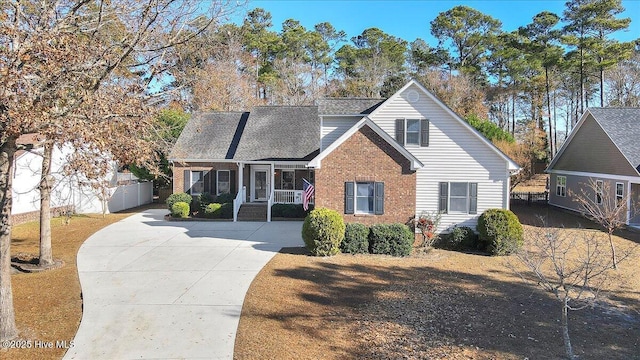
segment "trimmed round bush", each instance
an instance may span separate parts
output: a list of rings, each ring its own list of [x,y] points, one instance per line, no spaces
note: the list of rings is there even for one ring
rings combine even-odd
[[[477,248],[478,244],[478,237],[472,228],[465,226],[460,227],[454,227],[450,232],[445,238],[445,246],[452,249],[471,248]]]
[[[356,254],[361,254],[368,253],[369,246],[369,242],[368,238],[369,234],[369,228],[365,225],[357,223],[347,223],[345,226],[345,235],[344,239],[340,245],[340,249],[343,253]]]
[[[173,205],[178,202],[184,202],[190,205],[193,199],[191,195],[184,193],[173,193],[175,194],[171,194],[166,200],[166,203],[169,210],[172,211]]]
[[[310,212],[305,219],[302,229],[302,237],[308,250],[315,256],[330,256],[339,253],[340,249],[339,247],[345,236],[345,225],[342,216],[336,211],[325,208],[318,208]]]
[[[216,203],[210,203],[204,208],[205,217],[212,218],[219,218],[222,214],[221,207],[222,209],[222,204]]]
[[[479,217],[478,221],[479,243],[484,249],[493,255],[507,255],[514,252],[522,246],[524,242],[523,235],[523,228],[516,215],[509,210],[501,209],[488,209]]]
[[[184,218],[188,218],[190,211],[190,207],[188,203],[184,202],[177,202],[173,204],[171,211],[172,216],[175,217]]]
[[[378,224],[371,226],[369,236],[370,252],[374,254],[383,254],[395,256],[408,256],[411,252],[413,243],[415,239],[414,234],[407,225],[401,224]]]
[[[206,209],[208,205],[214,202],[214,198],[213,197],[210,193],[206,192],[204,192],[197,196],[198,209],[199,208],[203,210],[206,214]]]

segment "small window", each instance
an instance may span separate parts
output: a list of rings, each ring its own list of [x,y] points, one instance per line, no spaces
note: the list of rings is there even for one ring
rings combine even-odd
[[[596,183],[596,191],[595,198],[596,204],[600,204],[599,205],[603,203],[603,192],[604,184],[602,180],[597,180]]]
[[[204,175],[203,171],[191,171],[190,174],[190,194],[193,195],[198,195],[204,192]]]
[[[281,189],[286,190],[291,190],[295,189],[295,172],[293,171],[284,171],[283,169],[282,173],[281,182]]]
[[[566,176],[557,176],[556,181],[556,195],[562,197],[566,197]]]
[[[406,119],[406,134],[405,138],[406,140],[405,145],[413,145],[420,146],[420,121],[416,119]]]
[[[217,188],[216,186],[217,191],[216,195],[217,195],[225,193],[230,193],[230,171],[228,170],[218,170],[217,173]]]
[[[374,212],[374,185],[371,181],[366,183],[356,183],[356,205],[355,207],[356,213],[373,214]]]
[[[440,184],[439,211],[442,213],[453,213],[476,214],[477,212],[478,183],[456,182],[447,183],[446,181]]]
[[[384,215],[384,182],[345,182],[345,214],[367,214]]]
[[[624,184],[622,183],[616,183],[616,199],[618,206],[623,205],[624,197]]]
[[[425,147],[429,146],[429,121],[426,119],[396,119],[395,129],[396,141],[400,144],[404,146],[408,145],[414,147],[416,146]]]

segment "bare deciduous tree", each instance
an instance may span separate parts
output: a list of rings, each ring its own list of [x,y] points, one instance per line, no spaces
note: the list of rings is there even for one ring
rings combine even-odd
[[[508,266],[516,271],[524,280],[537,284],[546,291],[552,294],[559,303],[561,311],[561,320],[562,336],[566,354],[569,359],[575,359],[569,331],[569,311],[581,310],[595,305],[604,289],[612,284],[617,274],[612,268],[612,260],[602,240],[597,237],[601,234],[595,231],[554,228],[545,225],[538,228],[534,228],[526,232],[525,246],[516,253],[516,257],[525,266],[526,272],[512,262]],[[631,253],[631,249],[625,249],[622,259],[627,258]]]
[[[225,8],[226,0],[203,3],[196,0],[162,0],[151,2],[140,2],[132,0],[95,1],[75,0],[40,1],[0,1],[0,127],[0,253],[0,341],[17,337],[10,273],[11,204],[12,176],[15,153],[19,148],[16,140],[23,134],[39,134],[48,142],[59,144],[71,143],[74,147],[86,149],[95,153],[110,153],[113,159],[126,163],[150,162],[155,153],[149,142],[153,115],[145,100],[145,87],[172,63],[167,61],[171,47],[187,41],[216,21]],[[46,198],[50,187],[48,175],[45,170],[40,194],[45,198],[42,211],[48,213]],[[49,258],[50,243],[45,238],[43,257]],[[89,161],[83,168],[89,168],[94,164]],[[49,223],[46,214],[42,224]]]
[[[623,186],[621,195],[615,194],[618,189],[614,189],[609,181],[601,180],[590,178],[586,183],[582,183],[580,189],[577,193],[571,190],[568,191],[569,195],[581,206],[583,215],[589,218],[599,225],[602,226],[607,233],[610,246],[612,262],[612,268],[617,269],[617,256],[615,247],[612,238],[614,232],[626,224],[626,220],[630,210],[638,207],[631,204],[632,196]]]

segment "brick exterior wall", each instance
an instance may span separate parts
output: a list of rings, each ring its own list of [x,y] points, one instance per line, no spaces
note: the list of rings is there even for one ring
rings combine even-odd
[[[231,170],[238,171],[238,166],[234,163],[185,163],[175,162],[173,168],[173,193],[179,193],[184,192],[184,170],[199,171]],[[214,177],[211,181],[215,181]]]
[[[336,210],[343,215],[345,222],[354,222],[366,224],[383,223],[407,223],[414,215],[416,204],[416,172],[411,170],[410,162],[369,127],[365,126],[322,160],[321,168],[315,171],[315,197],[316,207],[324,207]],[[344,214],[345,188],[344,182],[359,182],[357,181],[376,182],[385,182],[384,205],[384,215],[378,215]]]

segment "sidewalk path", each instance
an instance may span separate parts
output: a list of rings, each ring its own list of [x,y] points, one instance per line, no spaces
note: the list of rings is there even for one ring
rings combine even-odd
[[[303,246],[301,235],[302,222],[167,222],[162,218],[168,211],[161,209],[150,209],[134,215],[102,229],[85,241],[78,253],[78,268],[83,298],[83,317],[72,347],[63,359],[232,359],[236,332],[245,295],[250,284],[259,271],[283,246]]]

